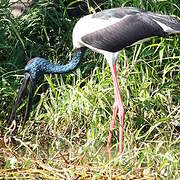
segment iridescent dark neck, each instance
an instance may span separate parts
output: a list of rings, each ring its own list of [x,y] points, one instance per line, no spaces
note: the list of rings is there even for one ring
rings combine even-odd
[[[49,63],[43,68],[45,68],[44,71],[45,74],[61,74],[68,73],[76,69],[78,66],[81,60],[82,59],[85,52],[86,48],[77,48],[79,49],[75,49],[75,51],[71,61],[68,64],[62,65],[57,64]]]

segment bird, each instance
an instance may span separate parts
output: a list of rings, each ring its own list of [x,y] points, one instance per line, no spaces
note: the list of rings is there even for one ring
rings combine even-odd
[[[40,57],[36,57],[30,60],[25,67],[25,75],[17,98],[13,109],[9,119],[8,124],[11,124],[14,115],[21,102],[22,98],[24,95],[28,85],[30,86],[29,97],[25,113],[23,127],[28,119],[30,111],[32,105],[32,101],[37,80],[45,74],[62,74],[71,72],[79,66],[87,49],[91,49],[93,51],[104,55],[110,67],[114,86],[114,101],[112,115],[110,122],[110,128],[107,143],[107,148],[110,158],[112,155],[110,146],[115,123],[117,118],[119,118],[119,148],[118,152],[121,156],[123,152],[123,131],[125,116],[125,110],[120,93],[120,89],[117,78],[116,62],[118,57],[119,52],[125,48],[141,43],[155,37],[167,37],[170,35],[180,33],[180,20],[174,17],[157,13],[134,7],[119,7],[117,8],[107,9],[96,13],[87,15],[79,19],[75,25],[73,30],[72,37],[74,52],[72,59],[66,65],[54,64],[45,59]]]

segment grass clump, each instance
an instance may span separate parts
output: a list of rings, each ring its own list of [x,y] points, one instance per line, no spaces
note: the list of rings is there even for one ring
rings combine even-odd
[[[72,10],[80,5],[75,1],[70,3],[66,2],[41,1],[39,0],[19,18],[13,18],[6,3],[1,2],[0,11],[1,20],[0,25],[0,63],[1,83],[2,87],[0,91],[1,100],[0,131],[0,178],[13,178],[80,179],[129,179],[166,179],[177,179],[179,175],[179,141],[180,97],[180,49],[178,36],[170,37],[166,39],[155,39],[151,41],[122,51],[118,58],[118,79],[120,84],[121,92],[126,111],[124,134],[124,152],[122,158],[117,155],[118,149],[118,121],[116,125],[112,143],[113,159],[109,162],[106,147],[107,140],[114,96],[113,84],[109,67],[104,57],[90,51],[86,54],[80,68],[73,73],[66,75],[45,76],[44,80],[36,90],[34,102],[30,118],[24,130],[19,127],[14,144],[8,146],[4,140],[8,138],[10,133],[6,123],[12,108],[23,74],[23,69],[27,59],[37,56],[45,57],[56,63],[65,63],[69,60],[72,53],[71,33],[76,20],[72,15]],[[179,16],[180,9],[178,1],[121,1],[112,0],[96,5],[88,1],[87,11],[96,11],[103,7],[134,6],[157,12]],[[22,123],[26,100],[17,111],[16,120]]]

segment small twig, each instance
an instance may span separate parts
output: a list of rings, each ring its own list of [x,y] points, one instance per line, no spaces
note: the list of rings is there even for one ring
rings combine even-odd
[[[16,127],[16,122],[17,121],[13,120],[9,128],[8,127],[8,131],[5,133],[4,138],[4,142],[6,147],[9,147],[10,146],[13,133]],[[8,135],[9,133],[9,137]],[[13,137],[14,139],[14,136]]]
[[[65,162],[66,164],[70,164],[70,163],[64,156],[60,151],[59,153]]]

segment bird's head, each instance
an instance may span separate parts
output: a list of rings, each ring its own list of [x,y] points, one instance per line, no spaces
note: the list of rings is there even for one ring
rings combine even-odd
[[[32,101],[36,84],[39,78],[43,77],[43,76],[47,67],[47,66],[49,63],[48,61],[42,58],[37,57],[30,60],[25,67],[25,72],[23,81],[19,91],[18,96],[17,98],[13,109],[8,122],[8,126],[9,124],[10,126],[13,119],[14,115],[22,100],[22,99],[25,95],[27,88],[29,84],[29,96],[27,105],[26,109],[25,114],[23,125],[24,127],[24,125],[28,119],[28,118],[32,104]]]
[[[25,69],[25,73],[29,74],[32,81],[36,81],[41,77],[44,75],[45,71],[46,68],[49,63],[47,60],[42,58],[37,57],[35,58],[34,58],[29,61],[28,60],[27,66],[26,64],[24,71]]]

